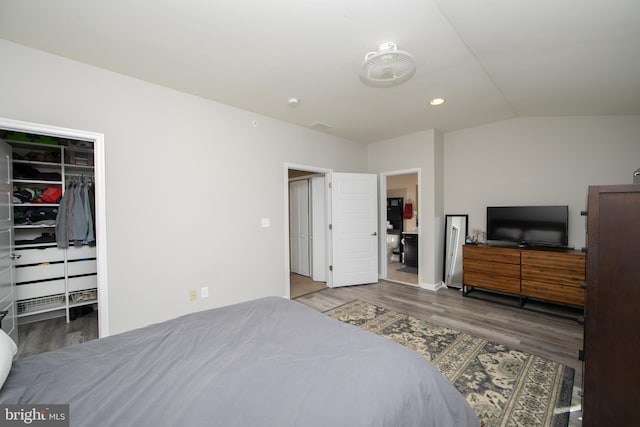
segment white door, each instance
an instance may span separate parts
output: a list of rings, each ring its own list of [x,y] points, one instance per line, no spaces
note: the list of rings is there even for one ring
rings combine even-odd
[[[378,227],[377,206],[377,177],[373,174],[359,174],[333,173],[331,177],[332,247],[332,274],[333,278],[331,286],[335,287],[361,284],[374,283],[378,281],[378,240],[377,231]]]
[[[309,185],[308,180],[298,180],[289,183],[290,208],[290,266],[291,272],[306,276],[310,276],[310,262],[309,258],[310,254],[309,248],[310,244],[309,235]]]
[[[18,338],[15,305],[15,282],[13,272],[13,265],[12,252],[13,248],[12,223],[12,189],[11,166],[11,148],[6,142],[0,142],[0,311],[8,311],[5,317],[2,321],[2,329],[18,343]]]

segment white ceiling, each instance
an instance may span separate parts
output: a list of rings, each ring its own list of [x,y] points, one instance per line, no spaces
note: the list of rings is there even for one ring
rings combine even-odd
[[[293,0],[0,0],[0,37],[89,64],[307,127],[318,121],[332,126],[328,132],[354,141],[372,142],[434,128],[444,132],[520,116],[605,115],[640,114],[640,0]],[[365,55],[386,41],[394,41],[400,49],[411,52],[417,60],[417,74],[407,82],[393,88],[372,88],[359,82],[359,69]],[[442,96],[447,102],[440,107],[429,107],[429,99]],[[286,104],[289,97],[299,97],[300,105],[293,109]]]

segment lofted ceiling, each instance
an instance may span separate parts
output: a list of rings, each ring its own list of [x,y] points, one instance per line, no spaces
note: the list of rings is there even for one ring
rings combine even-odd
[[[330,126],[323,131],[351,140],[368,143],[435,128],[445,132],[516,117],[528,116],[617,115],[640,114],[640,0],[345,0],[120,0],[98,1],[76,0],[0,0],[0,37],[61,56],[306,127],[321,128],[317,122]],[[409,81],[391,88],[371,88],[358,79],[363,56],[388,40],[416,56],[417,71]],[[439,107],[429,107],[429,100],[440,96],[447,101]],[[301,100],[298,106],[290,107],[286,101],[293,96]]]

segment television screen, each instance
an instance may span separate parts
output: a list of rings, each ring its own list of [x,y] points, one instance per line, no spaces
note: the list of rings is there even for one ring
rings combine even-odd
[[[487,207],[487,240],[491,241],[514,242],[522,246],[536,245],[555,246],[568,246],[568,206],[512,206],[510,207]]]

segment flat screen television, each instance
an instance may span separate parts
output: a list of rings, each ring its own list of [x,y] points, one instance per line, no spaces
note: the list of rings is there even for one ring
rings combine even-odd
[[[509,243],[524,247],[528,246],[567,247],[568,243],[568,206],[505,206],[501,207],[487,207],[487,239],[489,243]]]

